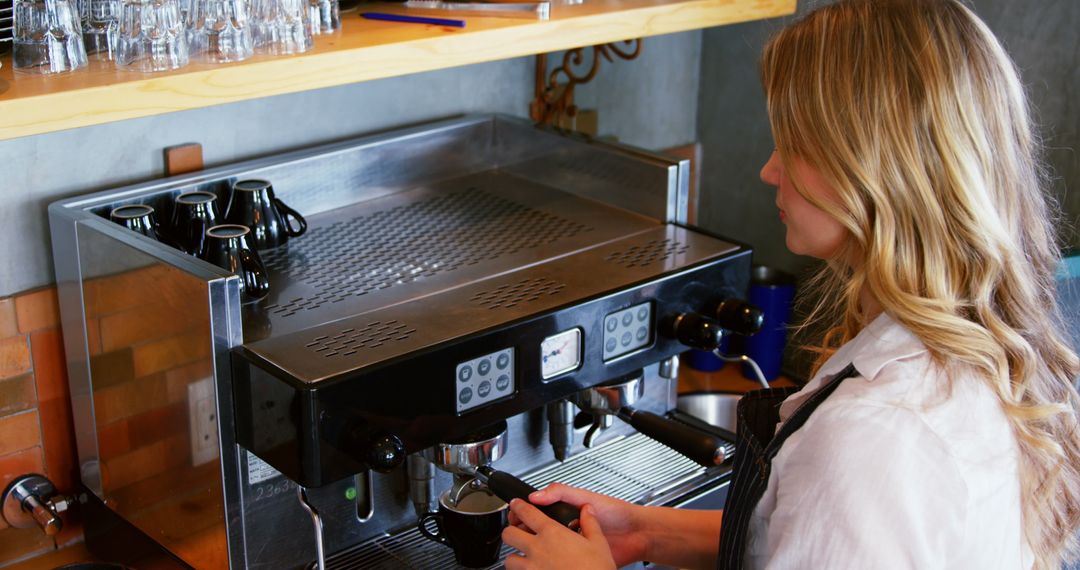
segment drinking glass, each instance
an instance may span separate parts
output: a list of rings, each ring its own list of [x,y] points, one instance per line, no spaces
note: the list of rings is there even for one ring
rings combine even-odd
[[[175,69],[187,65],[189,58],[189,52],[184,23],[180,16],[178,0],[123,0],[120,17],[119,34],[117,45],[117,64],[129,69],[148,72]]]
[[[329,33],[341,27],[340,16],[339,0],[308,0],[308,19],[312,34],[317,35],[323,33]]]
[[[253,37],[248,5],[248,0],[192,0],[190,11],[187,18],[191,55],[213,63],[240,61],[249,58],[253,53]]]
[[[87,60],[78,13],[69,0],[16,0],[14,4],[13,43],[14,70],[42,74],[66,72],[86,66]]]
[[[118,36],[121,0],[79,0],[80,14],[82,22],[82,34],[87,53],[92,55],[96,54],[99,59],[114,60],[116,55],[116,44]]]
[[[255,47],[261,52],[277,55],[301,53],[310,49],[313,45],[306,0],[253,0],[254,18],[256,22]]]

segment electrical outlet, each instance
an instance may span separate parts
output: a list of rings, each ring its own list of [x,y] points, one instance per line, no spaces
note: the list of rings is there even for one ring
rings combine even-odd
[[[188,385],[189,427],[191,446],[192,466],[198,466],[218,458],[219,452],[217,410],[213,377],[208,377]]]

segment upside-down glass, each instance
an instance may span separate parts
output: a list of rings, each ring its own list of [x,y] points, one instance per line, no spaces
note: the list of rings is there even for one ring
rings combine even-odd
[[[255,48],[260,52],[277,55],[301,53],[309,50],[313,45],[309,19],[307,0],[253,0],[253,15],[256,23],[255,32]]]
[[[18,71],[44,74],[66,72],[86,66],[87,60],[77,8],[68,0],[15,0],[14,5],[13,40],[13,51],[14,69]]]
[[[308,17],[312,35],[313,34],[329,33],[341,27],[339,0],[308,0]]]
[[[117,37],[118,37],[121,0],[79,0],[79,9],[82,22],[82,34],[88,55],[96,55],[99,59],[111,60],[115,59]]]
[[[187,65],[189,60],[189,51],[184,23],[181,19],[178,0],[122,0],[117,48],[117,64],[128,69],[148,72],[175,69]]]
[[[246,59],[253,54],[253,37],[248,0],[192,0],[190,11],[187,16],[187,25],[190,42],[190,52],[192,56],[201,60],[217,63],[239,61]]]

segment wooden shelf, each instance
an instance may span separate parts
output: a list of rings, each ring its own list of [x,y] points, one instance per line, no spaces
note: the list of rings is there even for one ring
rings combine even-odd
[[[260,56],[236,64],[192,64],[174,72],[144,73],[117,71],[111,62],[91,61],[89,68],[63,75],[41,76],[13,72],[10,54],[3,57],[0,72],[0,140],[171,112],[476,63],[780,16],[794,12],[796,0],[588,0],[578,5],[564,5],[555,0],[550,21],[513,18],[466,17],[467,27],[460,29],[435,26],[361,20],[354,11],[342,15],[343,29],[333,34],[317,36],[315,48],[304,55],[280,57]],[[402,8],[395,4],[363,4],[362,10],[400,12]]]

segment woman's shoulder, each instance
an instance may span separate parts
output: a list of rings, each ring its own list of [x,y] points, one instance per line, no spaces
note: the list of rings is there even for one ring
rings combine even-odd
[[[857,434],[872,430],[883,434],[872,439],[855,436],[844,443],[853,446],[852,453],[860,453],[857,447],[881,445],[883,437],[890,446],[917,446],[944,459],[967,474],[974,474],[970,466],[994,463],[1000,467],[1017,463],[1017,451],[1014,434],[1000,402],[988,383],[972,371],[961,368],[947,369],[925,352],[887,362],[875,369],[873,374],[854,377],[843,382],[807,423],[807,437],[831,439],[840,431]]]

